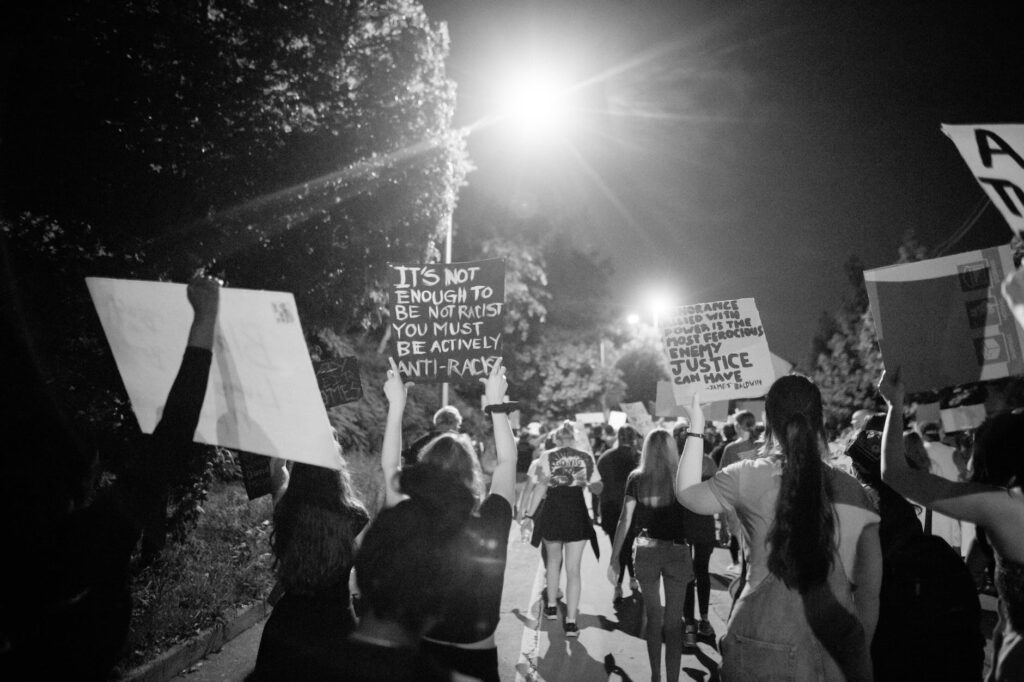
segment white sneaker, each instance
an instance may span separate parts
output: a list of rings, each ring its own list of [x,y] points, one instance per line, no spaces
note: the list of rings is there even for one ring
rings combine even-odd
[[[725,570],[727,574],[739,574],[742,567],[738,564],[732,563],[727,566]]]

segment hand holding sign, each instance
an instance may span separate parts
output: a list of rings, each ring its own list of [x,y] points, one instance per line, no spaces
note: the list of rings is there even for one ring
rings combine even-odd
[[[893,371],[884,370],[880,378],[878,385],[878,390],[880,394],[887,403],[894,406],[901,407],[904,402],[905,391],[900,374],[900,367],[896,367]]]
[[[404,408],[406,401],[408,388],[410,384],[402,381],[401,375],[394,359],[389,357],[390,368],[387,372],[387,377],[383,389],[389,404],[401,412]]]
[[[488,405],[497,405],[503,403],[507,394],[508,386],[505,369],[502,365],[502,358],[499,357],[492,365],[488,377],[479,379],[484,384],[485,390],[485,407]]]

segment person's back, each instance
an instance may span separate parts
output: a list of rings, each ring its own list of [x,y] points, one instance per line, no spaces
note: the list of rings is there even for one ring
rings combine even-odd
[[[871,680],[869,645],[876,624],[878,587],[881,579],[881,560],[877,537],[878,517],[862,487],[849,475],[826,466],[821,458],[826,450],[820,390],[807,378],[792,374],[774,382],[765,401],[769,428],[768,455],[727,466],[706,482],[700,483],[699,448],[687,441],[675,491],[681,503],[699,514],[732,509],[737,513],[745,539],[748,562],[747,583],[735,601],[726,636],[721,642],[723,680],[759,679],[773,675],[785,675],[792,679]],[[694,398],[691,417],[703,416],[698,399]]]

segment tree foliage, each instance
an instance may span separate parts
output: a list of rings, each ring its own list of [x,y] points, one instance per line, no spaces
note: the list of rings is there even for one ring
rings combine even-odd
[[[848,290],[840,309],[832,314],[824,313],[819,321],[819,329],[812,342],[813,356],[810,373],[822,392],[827,427],[835,435],[848,424],[853,412],[859,409],[875,409],[877,405],[877,393],[875,387],[883,366],[873,319],[868,308],[868,297],[863,275],[864,265],[858,256],[852,255],[843,266],[848,282]],[[920,244],[911,230],[905,233],[898,251],[897,264],[927,259],[927,248]]]
[[[26,17],[8,79],[11,103],[4,112],[4,168],[14,217],[24,212],[91,226],[108,249],[144,253],[136,270],[139,275],[185,277],[197,266],[211,265],[237,286],[293,290],[305,320],[318,325],[328,321],[343,327],[366,322],[377,315],[385,261],[428,258],[443,217],[451,211],[465,171],[463,145],[450,131],[455,89],[443,66],[448,49],[447,32],[429,22],[420,6],[411,0],[330,3],[300,0],[285,5],[237,0],[209,3],[139,0],[117,3],[88,0]]]

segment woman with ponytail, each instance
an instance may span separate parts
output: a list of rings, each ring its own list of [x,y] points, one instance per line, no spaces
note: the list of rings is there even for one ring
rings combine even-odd
[[[504,402],[508,387],[502,362],[499,357],[491,366],[488,376],[483,379],[485,412],[489,414],[493,426],[497,461],[491,477],[490,490],[485,492],[479,458],[468,436],[449,433],[438,436],[423,446],[412,466],[402,470],[402,422],[408,387],[402,379],[395,361],[391,359],[384,391],[389,403],[381,460],[385,485],[385,506],[391,508],[411,501],[430,508],[432,517],[443,513],[448,520],[460,519],[462,549],[448,571],[454,588],[448,596],[441,617],[425,632],[423,650],[444,666],[462,674],[488,682],[499,682],[497,649],[493,636],[498,624],[515,490],[517,449],[508,414],[515,404]],[[421,558],[413,545],[406,561],[417,563]],[[460,483],[459,494],[453,494],[449,483],[452,479]],[[360,585],[374,577],[357,575]]]
[[[872,680],[869,646],[877,619],[881,566],[877,514],[857,480],[823,462],[827,454],[820,390],[806,377],[791,374],[774,382],[766,398],[768,437],[762,456],[729,465],[701,484],[701,434],[689,434],[676,480],[676,495],[681,504],[698,513],[736,512],[744,542],[745,583],[735,602],[721,646],[723,681],[762,679],[778,672],[800,680]],[[696,395],[690,413],[694,424],[702,423],[703,415]]]

